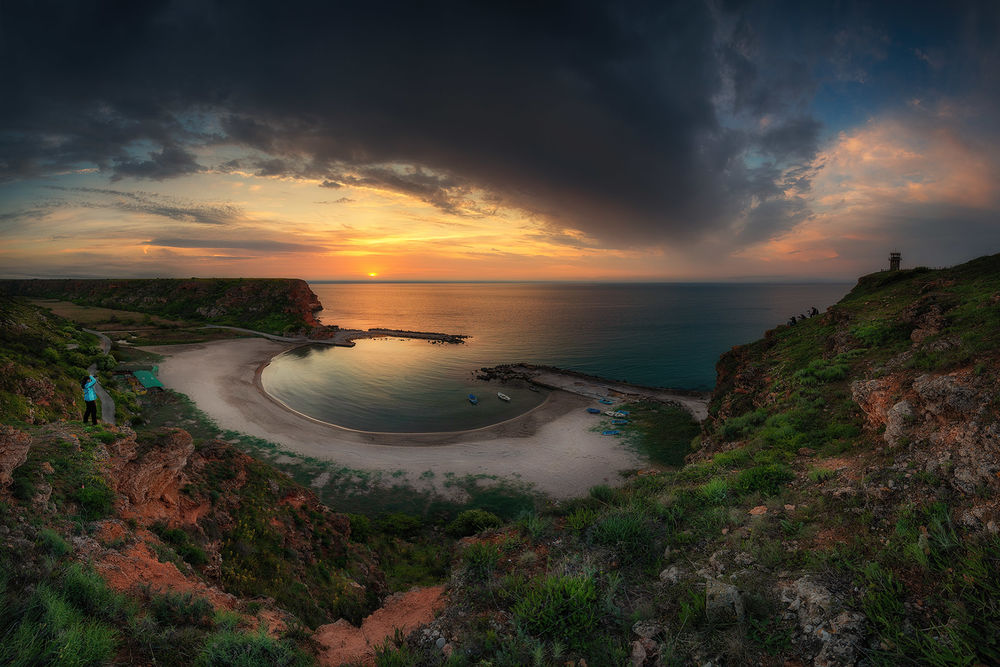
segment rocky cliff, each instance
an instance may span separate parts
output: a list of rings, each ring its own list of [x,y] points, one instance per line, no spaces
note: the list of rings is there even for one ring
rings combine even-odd
[[[304,281],[295,279],[191,279],[24,280],[0,280],[0,292],[12,296],[55,298],[88,305],[136,311],[176,319],[189,319],[274,332],[308,329],[320,325],[314,316],[322,307],[316,296]]]

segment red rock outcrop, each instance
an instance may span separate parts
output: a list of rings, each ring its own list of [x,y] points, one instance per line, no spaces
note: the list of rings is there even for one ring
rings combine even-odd
[[[978,375],[969,368],[946,374],[922,374],[915,377],[902,373],[876,379],[851,383],[852,396],[867,416],[869,424],[875,430],[885,429],[882,436],[888,447],[896,448],[907,447],[915,460],[928,472],[938,475],[956,489],[966,494],[972,494],[986,487],[996,494],[1000,488],[1000,427],[992,410],[995,388],[985,375]]]
[[[181,495],[180,490],[186,482],[185,470],[194,454],[194,445],[190,434],[180,429],[167,429],[150,438],[140,442],[132,432],[128,432],[108,446],[110,475],[113,487],[119,495],[120,510],[123,516],[142,519],[149,521],[163,520],[170,524],[193,524],[207,509],[204,502]]]
[[[26,461],[31,444],[31,436],[13,427],[5,425],[0,425],[0,487],[10,484],[12,480],[12,472]]]

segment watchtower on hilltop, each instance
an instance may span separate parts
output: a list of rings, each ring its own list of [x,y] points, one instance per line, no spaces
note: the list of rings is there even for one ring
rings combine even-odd
[[[901,257],[901,252],[891,252],[889,256],[889,271],[897,271],[900,269]]]

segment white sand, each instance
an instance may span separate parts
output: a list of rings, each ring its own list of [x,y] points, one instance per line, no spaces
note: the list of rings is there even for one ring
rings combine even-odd
[[[413,481],[426,471],[433,471],[435,480],[443,480],[445,473],[513,476],[552,496],[562,498],[582,495],[593,485],[619,482],[619,471],[641,467],[644,462],[617,439],[590,430],[600,419],[585,412],[586,407],[596,405],[592,399],[556,390],[541,407],[512,420],[476,431],[434,434],[385,434],[358,432],[325,424],[288,410],[264,394],[255,380],[259,369],[274,355],[292,346],[263,339],[239,339],[200,344],[143,348],[166,357],[159,365],[159,378],[165,386],[187,395],[223,429],[229,429],[275,442],[290,451],[358,469],[391,472],[404,470]]]

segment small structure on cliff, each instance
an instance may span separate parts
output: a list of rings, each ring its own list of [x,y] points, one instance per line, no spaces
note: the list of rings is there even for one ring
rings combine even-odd
[[[889,259],[889,271],[897,271],[900,269],[901,257],[901,252],[890,252]]]

